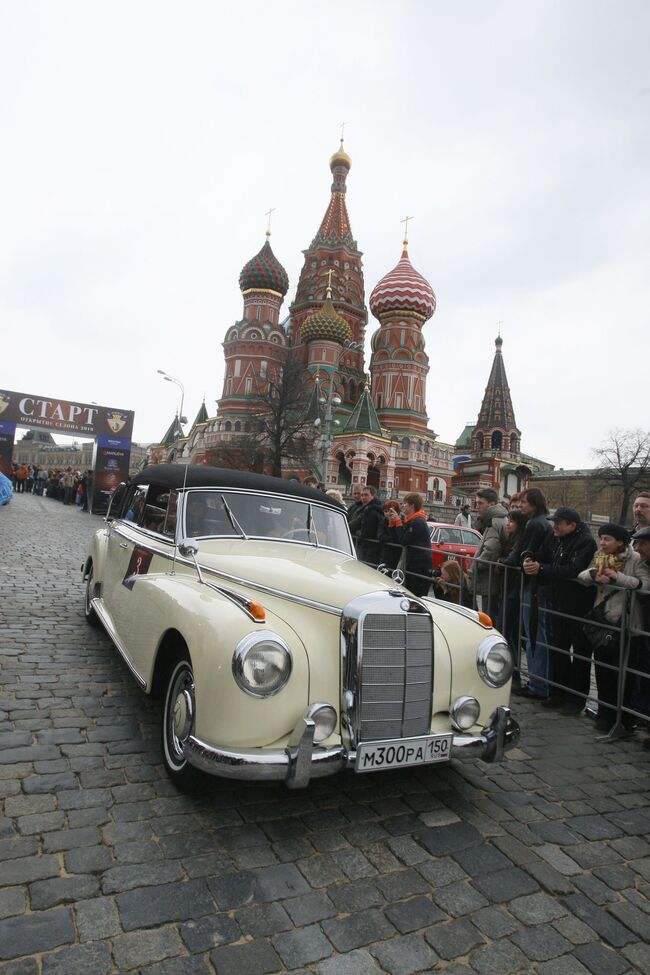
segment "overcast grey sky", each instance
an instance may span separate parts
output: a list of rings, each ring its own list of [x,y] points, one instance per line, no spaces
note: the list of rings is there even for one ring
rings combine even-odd
[[[339,125],[347,120],[345,147],[353,160],[347,199],[352,228],[364,255],[366,294],[400,257],[403,215],[415,215],[409,230],[411,260],[437,292],[438,309],[424,331],[430,363],[427,404],[432,426],[443,440],[454,442],[467,421],[475,421],[492,361],[497,324],[501,320],[506,366],[524,451],[567,468],[591,465],[590,451],[612,428],[648,427],[647,378],[634,364],[648,358],[650,291],[650,5],[644,0],[568,0],[450,3],[433,0],[308,3],[252,0],[242,5],[212,2],[41,2],[0,0],[0,387],[135,410],[135,441],[158,441],[174,415],[179,391],[155,373],[162,367],[186,383],[185,413],[193,419],[204,395],[211,416],[222,390],[224,330],[240,316],[239,270],[264,242],[265,210],[275,206],[272,246],[296,285],[303,255],[322,218],[329,196],[328,158],[337,146]]]

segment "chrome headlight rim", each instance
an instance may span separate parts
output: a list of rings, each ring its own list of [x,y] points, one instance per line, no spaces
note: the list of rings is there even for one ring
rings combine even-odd
[[[514,667],[514,658],[510,647],[504,637],[500,635],[493,634],[487,637],[480,643],[477,653],[477,668],[480,678],[489,686],[495,688],[501,688],[510,680]],[[490,674],[488,668],[488,659],[491,653],[497,646],[505,648],[510,661],[510,666],[504,670],[504,677],[496,681]]]
[[[455,700],[450,709],[450,719],[454,729],[460,732],[465,732],[469,730],[477,724],[480,716],[481,710],[480,702],[474,696],[463,695]],[[459,718],[459,713],[470,704],[472,709],[475,713],[469,715],[472,719],[469,724]]]
[[[240,640],[235,649],[232,660],[232,671],[235,682],[242,691],[258,700],[275,696],[285,687],[290,677],[293,666],[293,655],[288,645],[284,639],[274,632],[262,632],[249,634]],[[262,643],[274,644],[284,652],[287,660],[287,665],[281,682],[269,689],[259,688],[252,688],[244,676],[244,665],[246,658],[250,651]]]

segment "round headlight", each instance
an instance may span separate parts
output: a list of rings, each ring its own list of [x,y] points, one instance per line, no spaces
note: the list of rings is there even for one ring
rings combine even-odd
[[[501,636],[493,635],[484,639],[479,646],[477,656],[477,668],[480,676],[485,683],[493,687],[502,687],[507,683],[512,674],[514,663],[511,649]]]
[[[232,663],[233,675],[237,683],[245,692],[258,697],[265,697],[277,693],[286,683],[290,675],[292,667],[291,653],[286,643],[277,635],[270,633],[256,633],[246,637],[236,646]]]
[[[453,726],[458,730],[463,731],[468,730],[476,724],[480,713],[480,704],[475,698],[467,696],[462,696],[455,701],[450,709],[450,716]]]

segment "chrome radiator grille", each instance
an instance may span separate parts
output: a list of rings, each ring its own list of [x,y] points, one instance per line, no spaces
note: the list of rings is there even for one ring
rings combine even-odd
[[[375,740],[417,736],[427,734],[430,728],[433,674],[433,633],[430,615],[422,613],[410,613],[391,615],[369,613],[362,618],[360,633],[359,662],[361,666],[360,681],[359,740]]]

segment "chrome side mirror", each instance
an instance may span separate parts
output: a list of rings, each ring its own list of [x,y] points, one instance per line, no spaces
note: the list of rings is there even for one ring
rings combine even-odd
[[[178,544],[178,550],[181,556],[186,557],[194,558],[197,554],[199,550],[198,545],[195,540],[188,538],[182,538]]]

